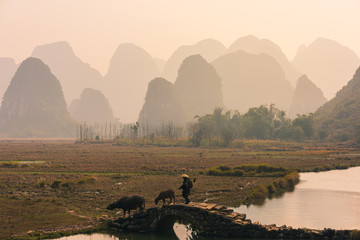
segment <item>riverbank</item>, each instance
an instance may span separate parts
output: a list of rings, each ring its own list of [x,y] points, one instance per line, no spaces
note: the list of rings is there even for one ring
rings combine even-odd
[[[264,239],[317,239],[321,240],[340,239],[344,240],[359,239],[359,231],[353,230],[338,230],[327,228],[322,230],[318,230],[307,228],[294,228],[286,225],[278,226],[274,224],[267,225],[247,219],[245,214],[240,214],[222,205],[191,202],[190,204],[174,204],[151,208],[127,218],[120,218],[114,221],[109,224],[110,228],[120,231],[140,233],[149,233],[157,231],[159,229],[167,230],[172,229],[173,224],[177,221],[183,222],[192,226],[195,231],[196,236],[222,237],[229,238]]]
[[[61,232],[61,228],[85,225],[91,222],[98,224],[99,219],[116,217],[116,213],[105,209],[108,204],[124,195],[139,194],[145,196],[147,208],[155,206],[153,200],[160,191],[170,188],[177,189],[181,183],[180,174],[186,173],[197,180],[192,191],[191,200],[198,202],[214,202],[229,206],[236,206],[245,202],[252,190],[259,186],[266,186],[274,182],[278,177],[255,177],[213,176],[201,175],[200,172],[208,168],[221,164],[231,167],[246,164],[270,164],[278,167],[309,170],[326,165],[341,164],[352,166],[360,165],[359,150],[345,145],[304,143],[294,143],[271,141],[244,141],[241,148],[198,148],[131,146],[119,146],[111,143],[91,144],[68,141],[50,141],[38,140],[26,141],[2,140],[0,144],[0,203],[0,239],[6,239],[17,236],[27,236],[28,232],[35,234],[46,231]],[[182,202],[181,192],[176,190],[177,201]]]

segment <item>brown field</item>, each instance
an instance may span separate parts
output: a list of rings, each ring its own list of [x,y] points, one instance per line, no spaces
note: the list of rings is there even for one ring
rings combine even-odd
[[[267,163],[276,166],[304,171],[310,171],[334,167],[340,164],[348,166],[360,165],[359,150],[355,146],[324,143],[298,143],[252,140],[239,142],[239,148],[199,148],[143,146],[122,146],[118,143],[77,143],[72,140],[0,140],[0,240],[16,236],[33,235],[59,231],[74,230],[96,225],[104,214],[114,218],[116,213],[105,209],[108,204],[124,195],[139,194],[146,198],[146,207],[154,206],[154,199],[160,191],[170,188],[177,189],[183,180],[179,177],[183,172],[197,179],[190,197],[192,201],[206,201],[235,206],[240,205],[256,186],[265,185],[273,181],[272,177],[230,177],[208,176],[200,174],[205,169],[221,164],[232,167],[243,164]],[[182,203],[181,192],[177,190],[177,201]]]

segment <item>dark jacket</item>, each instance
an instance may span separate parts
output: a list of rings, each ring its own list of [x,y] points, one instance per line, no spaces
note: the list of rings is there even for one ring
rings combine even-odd
[[[183,192],[182,193],[183,197],[186,197],[190,195],[190,190],[193,186],[193,185],[192,181],[188,178],[184,178],[183,184],[181,185],[179,189],[182,189]]]

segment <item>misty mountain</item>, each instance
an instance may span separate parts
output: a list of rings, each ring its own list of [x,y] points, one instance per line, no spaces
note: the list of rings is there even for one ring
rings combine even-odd
[[[75,135],[75,122],[70,116],[67,110],[61,86],[57,78],[51,73],[50,68],[39,59],[35,58],[27,58],[20,66],[13,77],[9,86],[5,93],[3,102],[0,111],[0,131],[4,136],[11,137],[66,137]]]
[[[295,89],[293,98],[291,106],[290,105],[289,116],[291,118],[295,118],[298,114],[302,115],[303,114],[307,114],[315,112],[315,111],[327,101],[322,92],[320,88],[318,88],[315,84],[310,81],[306,75],[299,78]]]
[[[207,39],[199,42],[193,45],[180,46],[172,55],[168,60],[166,64],[162,73],[162,77],[172,82],[176,80],[180,66],[184,60],[186,58],[192,55],[200,54],[204,58],[209,62],[211,62],[220,56],[225,53],[226,49],[223,44],[216,40],[211,39]]]
[[[334,98],[327,102],[314,113],[314,118],[316,127],[320,131],[326,132],[329,136],[330,139],[345,140],[348,138],[359,138],[360,134],[360,68],[358,68],[353,77],[348,83],[348,84],[339,91]]]
[[[177,97],[174,85],[170,82],[162,78],[156,78],[148,84],[148,88],[144,104],[139,116],[139,121],[141,126],[148,126],[155,127],[165,123],[184,124],[188,119],[186,112]]]
[[[162,59],[158,58],[153,58],[154,62],[155,62],[158,69],[158,71],[160,74],[163,70],[166,64],[166,61]]]
[[[210,64],[200,55],[193,55],[186,58],[181,65],[178,72],[178,76],[174,85],[178,97],[183,106],[190,115],[190,120],[197,115],[204,115],[213,112],[215,108],[222,107],[224,106],[221,88],[221,80],[214,67]]]
[[[352,76],[355,71],[360,64],[360,58],[350,49],[332,40],[323,38],[319,38],[306,47],[304,46],[300,47],[293,62],[294,66],[309,77],[315,84],[323,90],[325,96],[329,99],[335,96],[336,92],[342,88]]]
[[[0,106],[3,99],[3,96],[10,83],[11,79],[14,75],[15,71],[16,73],[17,66],[14,60],[10,58],[0,58]]]
[[[69,43],[62,41],[63,42],[58,42],[39,46],[35,48],[31,56],[41,59],[43,62],[49,66],[53,74],[57,77],[61,84],[64,92],[65,99],[69,104],[71,100],[79,97],[83,89],[88,87],[92,88],[96,88],[102,82],[102,77],[100,73],[88,64],[81,61],[75,54]]]
[[[289,81],[295,86],[297,79],[302,75],[290,62],[279,46],[267,39],[260,39],[254,36],[249,35],[238,39],[229,47],[227,51],[228,53],[235,52],[241,50],[248,53],[257,54],[265,53],[269,55],[275,59],[279,63],[283,70],[285,75],[285,78]]]
[[[113,121],[114,119],[113,113],[107,100],[101,91],[88,88],[83,90],[80,99],[73,100],[69,107],[69,111],[71,116],[75,119],[81,122],[96,123],[108,123]]]
[[[293,93],[293,89],[289,81],[286,80],[284,73],[279,63],[276,62],[273,57],[266,54],[252,54],[241,51],[227,54],[219,58],[212,63],[222,80],[222,86],[225,106],[233,110],[238,110],[243,113],[247,111],[251,107],[257,107],[263,104],[275,104],[277,108],[287,110],[290,105]]]
[[[104,80],[105,86],[103,92],[107,97],[114,112],[114,115],[119,118],[121,122],[136,122],[143,104],[146,93],[146,89],[150,80],[158,76],[159,74],[158,69],[155,62],[147,52],[141,48],[131,43],[127,43],[125,44],[121,44],[117,49],[111,60],[108,72]]]

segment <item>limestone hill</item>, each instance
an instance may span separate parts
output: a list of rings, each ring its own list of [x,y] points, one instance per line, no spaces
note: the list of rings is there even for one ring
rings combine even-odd
[[[13,137],[67,137],[75,135],[75,122],[70,116],[66,108],[66,104],[60,83],[57,79],[51,72],[48,66],[44,64],[41,60],[34,58],[27,58],[20,66],[13,77],[4,97],[0,111],[0,131],[2,136]]]
[[[184,59],[190,56],[199,54],[205,59],[209,62],[211,62],[217,58],[225,53],[226,49],[223,44],[216,40],[211,39],[207,39],[199,42],[193,45],[180,46],[172,55],[168,60],[166,64],[162,73],[162,77],[166,78],[171,82],[173,82],[177,79],[178,71]]]
[[[111,109],[107,99],[105,97],[101,92],[102,91],[86,88],[82,93],[79,99],[73,100],[69,107],[69,111],[72,117],[81,122],[85,121],[89,123],[111,123],[114,119],[112,109]]]
[[[175,89],[178,97],[183,106],[190,115],[191,121],[195,115],[203,115],[213,113],[214,109],[219,107],[223,107],[223,98],[221,88],[221,79],[212,65],[199,55],[193,55],[184,60],[179,70],[177,79],[175,83]]]
[[[156,78],[149,83],[144,105],[140,113],[139,118],[140,125],[145,126],[156,127],[162,124],[170,122],[176,124],[182,124],[186,123],[187,119],[186,113],[184,109],[178,99],[174,87],[174,85],[170,82],[162,78]]]
[[[104,79],[105,86],[103,90],[105,96],[109,99],[110,105],[114,111],[114,115],[119,118],[121,122],[125,122],[127,123],[134,122],[138,119],[139,113],[143,105],[147,87],[150,80],[159,75],[158,69],[156,64],[152,57],[143,49],[133,44],[127,43],[125,44],[121,44],[117,49],[111,60],[108,72]]]
[[[326,103],[315,112],[314,116],[315,124],[316,128],[331,139],[340,140],[344,140],[356,138],[358,140],[360,140],[360,74],[360,68],[358,68],[355,74],[345,87],[344,87],[337,93],[335,97]]]
[[[295,118],[298,114],[302,115],[303,114],[307,114],[315,112],[315,111],[327,101],[322,92],[320,88],[319,88],[313,83],[308,79],[306,75],[302,75],[304,76],[300,77],[297,83],[294,94],[291,106],[290,105],[289,116],[291,118]]]

